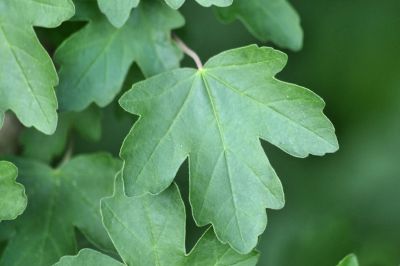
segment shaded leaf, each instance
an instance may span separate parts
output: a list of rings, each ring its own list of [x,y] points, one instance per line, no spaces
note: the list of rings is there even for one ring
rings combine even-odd
[[[25,209],[27,204],[27,200],[24,187],[20,184],[16,182],[18,171],[16,167],[11,163],[4,161],[0,161],[0,221],[5,220],[11,220],[15,219],[18,215],[22,214]]]
[[[74,14],[74,6],[70,0],[3,0],[0,4],[0,110],[1,116],[4,111],[11,109],[25,126],[29,127],[33,126],[47,135],[54,132],[57,124],[57,102],[53,87],[58,83],[57,75],[51,59],[36,37],[33,26],[50,27],[56,27],[69,18]]]
[[[77,132],[88,140],[96,141],[100,139],[101,135],[101,114],[99,109],[93,106],[79,113],[72,112],[60,114],[57,128],[54,134],[50,136],[45,135],[33,129],[25,129],[21,136],[21,143],[23,146],[23,155],[26,157],[32,158],[46,162],[51,162],[52,159],[61,155],[66,148],[69,135],[73,131]]]
[[[179,66],[179,61],[182,57],[181,53],[173,43],[170,36],[170,31],[183,25],[185,20],[178,12],[157,1],[142,2],[139,7],[133,10],[126,24],[118,29],[112,26],[102,14],[87,12],[89,24],[66,40],[56,51],[55,59],[61,66],[59,73],[60,77],[60,83],[57,92],[61,110],[81,111],[93,102],[102,107],[110,103],[121,88],[126,75],[131,65],[135,61],[147,77]]]
[[[236,19],[240,20],[255,37],[262,41],[271,41],[281,47],[297,51],[301,49],[303,41],[303,32],[300,23],[300,19],[297,13],[287,0],[252,0],[240,1],[234,1],[232,6],[225,8],[219,8],[218,13],[223,21],[230,22]]]
[[[284,197],[282,187],[260,144],[259,138],[265,139],[293,156],[304,157],[310,154],[319,155],[338,150],[338,146],[332,123],[321,113],[325,103],[317,95],[305,88],[277,80],[273,76],[282,69],[286,62],[286,55],[273,49],[253,45],[224,52],[210,59],[201,70],[187,68],[170,71],[138,83],[120,99],[120,105],[127,111],[141,116],[123,143],[120,155],[124,160],[123,176],[128,196],[139,195],[148,192],[155,194],[161,192],[171,184],[181,164],[189,157],[190,179],[190,198],[196,223],[200,226],[212,223],[219,239],[228,243],[240,253],[249,253],[256,245],[258,236],[264,231],[267,222],[265,208],[280,209],[284,204]]]
[[[0,261],[0,265],[12,266],[17,265],[51,265],[64,255],[76,253],[76,242],[74,232],[74,225],[93,243],[103,248],[111,249],[112,245],[101,223],[100,210],[100,198],[111,194],[115,175],[120,167],[120,162],[105,154],[79,156],[73,159],[58,169],[52,169],[41,163],[29,160],[15,160],[20,170],[20,180],[26,187],[29,200],[28,207],[22,216],[16,220],[16,233],[10,240]]]

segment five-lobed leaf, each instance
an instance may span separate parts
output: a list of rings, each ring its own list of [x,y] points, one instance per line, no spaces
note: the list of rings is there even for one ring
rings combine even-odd
[[[27,204],[27,200],[24,187],[20,184],[16,182],[18,171],[16,167],[12,163],[5,161],[0,161],[0,222],[3,220],[11,220],[15,219],[18,215],[22,214],[25,209]]]
[[[239,265],[248,266],[257,264],[258,253],[254,251],[247,255],[241,255],[237,253],[227,245],[220,243],[213,233],[209,228],[190,253],[186,255],[185,246],[185,212],[184,205],[177,187],[173,185],[165,191],[158,195],[147,195],[136,197],[126,197],[121,188],[121,182],[117,182],[117,190],[113,197],[103,199],[101,206],[103,222],[118,252],[125,264],[121,263],[93,250],[83,250],[76,256],[68,256],[61,259],[57,266],[82,266],[117,265],[145,266],[150,265],[180,266],[188,265]]]
[[[42,163],[24,159],[15,160],[20,172],[20,180],[25,185],[29,201],[26,211],[15,221],[16,233],[9,241],[0,260],[0,265],[4,266],[23,265],[50,265],[58,261],[61,256],[76,253],[76,241],[74,231],[74,226],[78,228],[90,241],[102,248],[112,249],[112,245],[102,225],[100,214],[100,199],[112,194],[115,175],[121,166],[119,161],[106,154],[95,154],[91,155],[83,155],[76,157],[58,169],[53,169]]]
[[[350,254],[348,255],[339,262],[337,266],[359,266],[359,263],[357,258],[356,255],[352,254]]]
[[[33,26],[50,27],[55,27],[74,14],[74,7],[71,0],[0,0],[0,7],[0,123],[5,110],[11,109],[22,123],[28,127],[33,126],[47,134],[53,133],[57,123],[57,100],[54,91],[54,87],[58,82],[57,75],[51,59],[36,37]]]
[[[160,1],[143,1],[138,8],[134,9],[125,25],[118,29],[112,26],[102,14],[91,11],[88,25],[67,39],[56,51],[55,60],[61,67],[59,72],[60,78],[60,83],[57,89],[57,94],[61,110],[81,111],[93,102],[102,107],[110,103],[121,88],[127,73],[132,64],[135,60],[146,76],[151,76],[169,69],[178,68],[182,54],[172,42],[170,31],[183,25],[185,21],[178,11],[173,10]],[[92,6],[94,10],[96,2],[91,1]],[[81,2],[77,2],[78,9]]]
[[[303,41],[303,32],[300,23],[300,19],[297,13],[287,0],[249,0],[243,1],[237,0],[232,5],[226,8],[219,8],[218,13],[221,19],[228,22],[238,19],[243,22],[250,32],[257,38],[262,41],[271,41],[281,47],[297,51],[301,49]]]
[[[319,155],[336,151],[338,147],[333,125],[322,113],[324,101],[312,92],[302,87],[277,80],[273,77],[284,67],[287,58],[285,54],[271,48],[251,46],[226,51],[210,59],[201,70],[185,68],[167,72],[138,83],[120,99],[120,105],[127,111],[141,116],[123,143],[120,156],[124,161],[123,176],[128,196],[161,192],[171,184],[180,165],[189,157],[190,179],[190,200],[195,221],[200,226],[212,223],[219,239],[230,244],[233,248],[241,253],[249,253],[256,245],[258,236],[264,231],[267,221],[265,208],[280,209],[284,204],[284,195],[280,181],[268,160],[261,146],[259,138],[266,140],[293,156],[304,157],[310,154]]]

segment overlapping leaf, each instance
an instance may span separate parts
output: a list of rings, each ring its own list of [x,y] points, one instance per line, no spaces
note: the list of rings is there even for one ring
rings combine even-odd
[[[223,8],[219,8],[218,12],[222,20],[229,22],[238,19],[243,22],[250,32],[257,38],[262,41],[271,41],[284,48],[288,48],[296,51],[301,49],[303,40],[303,32],[300,23],[300,19],[297,13],[287,0],[252,0],[240,1],[234,1],[231,7]]]
[[[120,188],[113,197],[102,200],[101,206],[104,225],[121,257],[125,264],[121,263],[93,250],[83,250],[76,256],[62,258],[56,266],[79,266],[124,265],[139,266],[156,265],[175,266],[186,265],[190,266],[199,265],[255,265],[259,255],[254,251],[247,255],[241,255],[237,253],[227,245],[220,243],[211,230],[207,231],[188,255],[185,254],[185,212],[184,205],[177,187],[173,185],[164,192],[158,195],[147,195],[129,198],[124,195]]]
[[[341,260],[337,266],[359,266],[359,263],[357,258],[354,254],[350,254],[345,257],[345,258]]]
[[[170,185],[178,169],[189,155],[190,179],[190,199],[195,220],[200,226],[212,223],[219,239],[228,243],[238,251],[244,253],[250,252],[256,245],[258,236],[264,231],[267,222],[265,208],[280,209],[284,204],[284,197],[282,187],[260,144],[259,138],[265,139],[293,156],[304,157],[310,154],[319,155],[336,151],[338,146],[332,124],[322,113],[324,103],[321,98],[305,88],[277,80],[273,76],[282,69],[286,62],[286,55],[273,49],[253,45],[224,52],[210,59],[201,70],[187,68],[170,71],[138,83],[120,99],[121,106],[130,113],[137,114],[141,117],[124,141],[120,154],[124,161],[123,176],[127,195],[139,195],[147,192],[158,193]]]
[[[82,110],[93,101],[100,106],[104,106],[111,102],[114,97],[120,90],[126,75],[131,65],[135,60],[146,76],[150,76],[166,70],[178,67],[181,53],[173,43],[170,36],[170,30],[184,25],[184,19],[177,11],[173,10],[160,1],[143,1],[138,8],[134,9],[125,25],[119,29],[112,26],[100,12],[94,13],[96,2],[91,1],[92,7],[91,12],[86,12],[90,21],[84,28],[67,39],[56,52],[55,59],[61,66],[59,73],[60,77],[60,84],[57,91],[60,109],[78,111]],[[80,2],[77,2],[77,8],[80,8]],[[87,11],[88,2],[85,3]]]
[[[49,56],[38,40],[32,26],[51,27],[56,27],[63,21],[71,17],[74,13],[74,7],[71,0],[0,0],[0,7],[0,120],[0,125],[4,111],[11,109],[22,123],[28,127],[33,126],[47,134],[53,133],[57,123],[57,102],[53,87],[58,83],[56,71]]]
[[[22,185],[16,182],[17,174],[17,168],[12,164],[8,162],[4,161],[0,161],[0,222],[3,220],[10,220],[14,219],[24,211],[26,207],[27,201],[24,188]]]
[[[116,173],[120,167],[120,162],[105,154],[77,156],[59,169],[52,169],[42,163],[26,160],[20,160],[16,162],[20,170],[20,180],[26,187],[29,200],[28,207],[22,216],[16,220],[16,233],[10,240],[0,260],[0,265],[4,266],[23,265],[51,265],[64,255],[76,253],[76,242],[74,232],[74,225],[94,243],[103,248],[111,248],[112,245],[101,223],[100,210],[100,198],[112,194],[114,179]]]
[[[113,25],[118,28],[123,26],[128,19],[130,14],[131,10],[138,5],[140,0],[116,0],[112,1],[108,0],[98,0],[98,4],[100,9],[102,13],[104,13],[112,24]]]
[[[101,114],[99,109],[93,106],[81,112],[77,113],[73,112],[63,113],[60,114],[57,129],[53,135],[49,136],[43,134],[33,129],[25,129],[21,136],[21,142],[23,146],[23,154],[25,157],[34,158],[45,162],[49,162],[56,157],[60,156],[66,148],[68,140],[72,131],[75,131],[88,140],[97,141],[101,135]]]
[[[195,0],[201,5],[207,7],[209,7],[213,5],[221,7],[225,7],[231,5],[233,1],[234,0]],[[166,3],[172,8],[177,9],[183,5],[185,1],[186,0],[165,0]],[[241,0],[237,0],[235,1],[239,1]]]

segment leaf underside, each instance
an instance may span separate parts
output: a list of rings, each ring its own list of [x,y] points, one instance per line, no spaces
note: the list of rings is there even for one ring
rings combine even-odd
[[[319,155],[336,151],[338,147],[332,124],[322,113],[324,103],[321,98],[305,88],[277,80],[273,77],[283,68],[286,62],[286,55],[273,49],[253,45],[224,52],[210,59],[201,70],[187,68],[170,71],[138,83],[120,99],[120,105],[128,112],[140,115],[140,118],[124,141],[120,155],[124,159],[123,178],[128,196],[139,195],[148,192],[155,194],[161,192],[170,185],[181,164],[189,156],[190,178],[190,200],[195,221],[200,226],[212,223],[219,239],[230,244],[234,249],[241,253],[249,253],[256,245],[258,236],[264,231],[267,222],[265,208],[280,209],[284,204],[284,196],[280,181],[268,160],[261,146],[259,137],[265,140],[294,156],[305,157],[310,154]]]

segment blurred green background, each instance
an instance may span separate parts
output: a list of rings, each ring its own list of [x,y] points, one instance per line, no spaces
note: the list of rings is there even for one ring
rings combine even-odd
[[[260,239],[258,250],[262,251],[259,265],[284,266],[314,266],[334,265],[349,252],[357,253],[362,265],[399,265],[400,261],[400,0],[311,0],[307,1],[291,0],[300,15],[305,35],[304,48],[298,53],[289,52],[289,63],[278,78],[308,87],[322,97],[328,103],[325,112],[335,125],[341,148],[339,152],[319,158],[295,159],[267,143],[262,143],[283,183],[287,202],[285,208],[279,211],[268,210],[269,225]],[[210,9],[203,8],[189,1],[181,10],[187,21],[187,26],[176,33],[202,57],[203,61],[224,50],[257,42],[240,23],[221,24]],[[89,143],[78,138],[76,142],[77,152],[108,150],[117,155],[123,139],[134,121],[133,117],[126,114],[114,103],[103,111],[103,137],[99,143]],[[56,44],[66,36],[57,35],[60,30],[39,30],[42,41]],[[188,249],[192,246],[203,229],[197,229],[189,218],[188,223]],[[177,179],[187,201],[187,164],[181,170]],[[142,78],[134,65],[126,83],[128,88],[134,81]],[[74,27],[67,23],[64,27],[67,35]],[[190,60],[186,59],[182,63],[187,66],[194,66]]]

